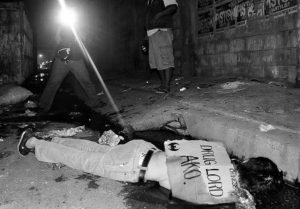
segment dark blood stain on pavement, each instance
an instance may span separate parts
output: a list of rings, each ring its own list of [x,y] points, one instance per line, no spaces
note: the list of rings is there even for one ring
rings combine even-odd
[[[74,179],[80,180],[84,180],[89,181],[88,186],[89,189],[96,189],[100,186],[95,182],[102,177],[94,175],[86,173],[85,173],[81,175],[80,175]]]
[[[38,188],[37,188],[33,186],[28,189],[31,191],[38,191]]]
[[[81,175],[80,175],[74,179],[81,180],[97,180],[101,178],[100,176],[92,175],[94,174],[85,173]]]
[[[63,175],[62,175],[54,180],[56,181],[54,182],[63,182],[67,180],[67,179],[68,178]]]
[[[93,180],[88,183],[88,188],[91,189],[96,189],[100,186],[95,182],[97,181]]]

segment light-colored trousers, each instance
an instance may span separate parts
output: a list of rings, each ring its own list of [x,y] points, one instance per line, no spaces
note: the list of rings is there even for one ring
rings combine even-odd
[[[54,137],[51,142],[42,140],[38,140],[35,149],[36,158],[40,161],[52,163],[61,163],[75,169],[81,170],[85,172],[120,181],[133,182],[137,182],[138,180],[140,170],[144,157],[149,150],[157,150],[157,148],[152,144],[142,140],[133,140],[123,145],[119,145],[112,147],[104,145],[99,145],[98,143],[80,139],[64,138]]]

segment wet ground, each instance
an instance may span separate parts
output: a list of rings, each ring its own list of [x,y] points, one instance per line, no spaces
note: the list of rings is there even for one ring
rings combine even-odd
[[[214,208],[219,209],[236,208],[232,205],[212,206],[197,206],[182,202],[178,202],[169,198],[169,192],[160,187],[154,182],[150,182],[140,185],[117,182],[71,169],[64,166],[59,167],[39,162],[32,156],[25,158],[18,156],[15,148],[19,137],[22,131],[28,127],[32,127],[37,131],[45,131],[85,125],[87,130],[81,135],[76,137],[95,141],[103,131],[111,129],[119,134],[122,128],[118,126],[106,116],[96,113],[88,108],[81,102],[64,90],[60,92],[56,98],[55,105],[50,114],[39,116],[30,117],[23,115],[24,109],[22,104],[11,107],[7,109],[1,114],[0,127],[0,187],[3,188],[0,192],[0,208],[93,208],[119,208],[138,209],[143,208],[154,209],[175,209]],[[256,202],[256,209],[296,209],[300,208],[300,191],[298,185],[285,185],[282,190],[271,194],[254,194]],[[177,139],[182,137],[172,132],[168,131],[164,128],[161,130],[154,130],[138,131],[134,132],[133,137],[143,139],[151,142],[162,149],[164,140]],[[126,140],[131,140],[127,136]]]

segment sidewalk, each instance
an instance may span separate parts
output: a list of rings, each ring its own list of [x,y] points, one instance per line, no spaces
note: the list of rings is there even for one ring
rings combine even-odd
[[[276,82],[266,83],[254,81],[231,80],[227,82],[205,82],[193,79],[176,78],[171,93],[167,95],[157,94],[152,89],[158,85],[158,80],[126,79],[116,82],[112,80],[106,82],[125,122],[132,125],[136,130],[158,129],[162,127],[167,127],[182,134],[190,135],[196,138],[205,138],[224,142],[229,152],[241,158],[263,156],[272,160],[284,171],[286,180],[293,181],[300,178],[300,89],[287,88],[281,84]],[[105,95],[100,98],[108,104],[100,111],[117,121],[116,115],[109,104]]]

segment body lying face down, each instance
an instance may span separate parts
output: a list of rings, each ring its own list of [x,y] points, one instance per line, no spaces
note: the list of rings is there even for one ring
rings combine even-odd
[[[36,138],[31,131],[27,130],[22,135],[18,147],[20,154],[24,156],[33,151],[39,161],[64,164],[72,168],[120,181],[136,182],[141,181],[156,181],[164,188],[171,190],[173,197],[189,202],[197,204],[216,204],[238,202],[238,197],[237,192],[246,190],[252,193],[263,191],[272,191],[280,188],[283,182],[282,174],[271,160],[261,157],[255,158],[251,158],[245,161],[241,161],[235,160],[231,161],[223,144],[219,142],[210,142],[202,140],[174,140],[165,142],[165,151],[159,150],[152,144],[143,140],[131,140],[125,144],[121,144],[111,147],[86,140],[70,138],[61,138],[57,137],[53,138],[51,142],[42,140]],[[96,164],[104,166],[92,166]],[[59,154],[61,152],[65,153],[63,155]]]

